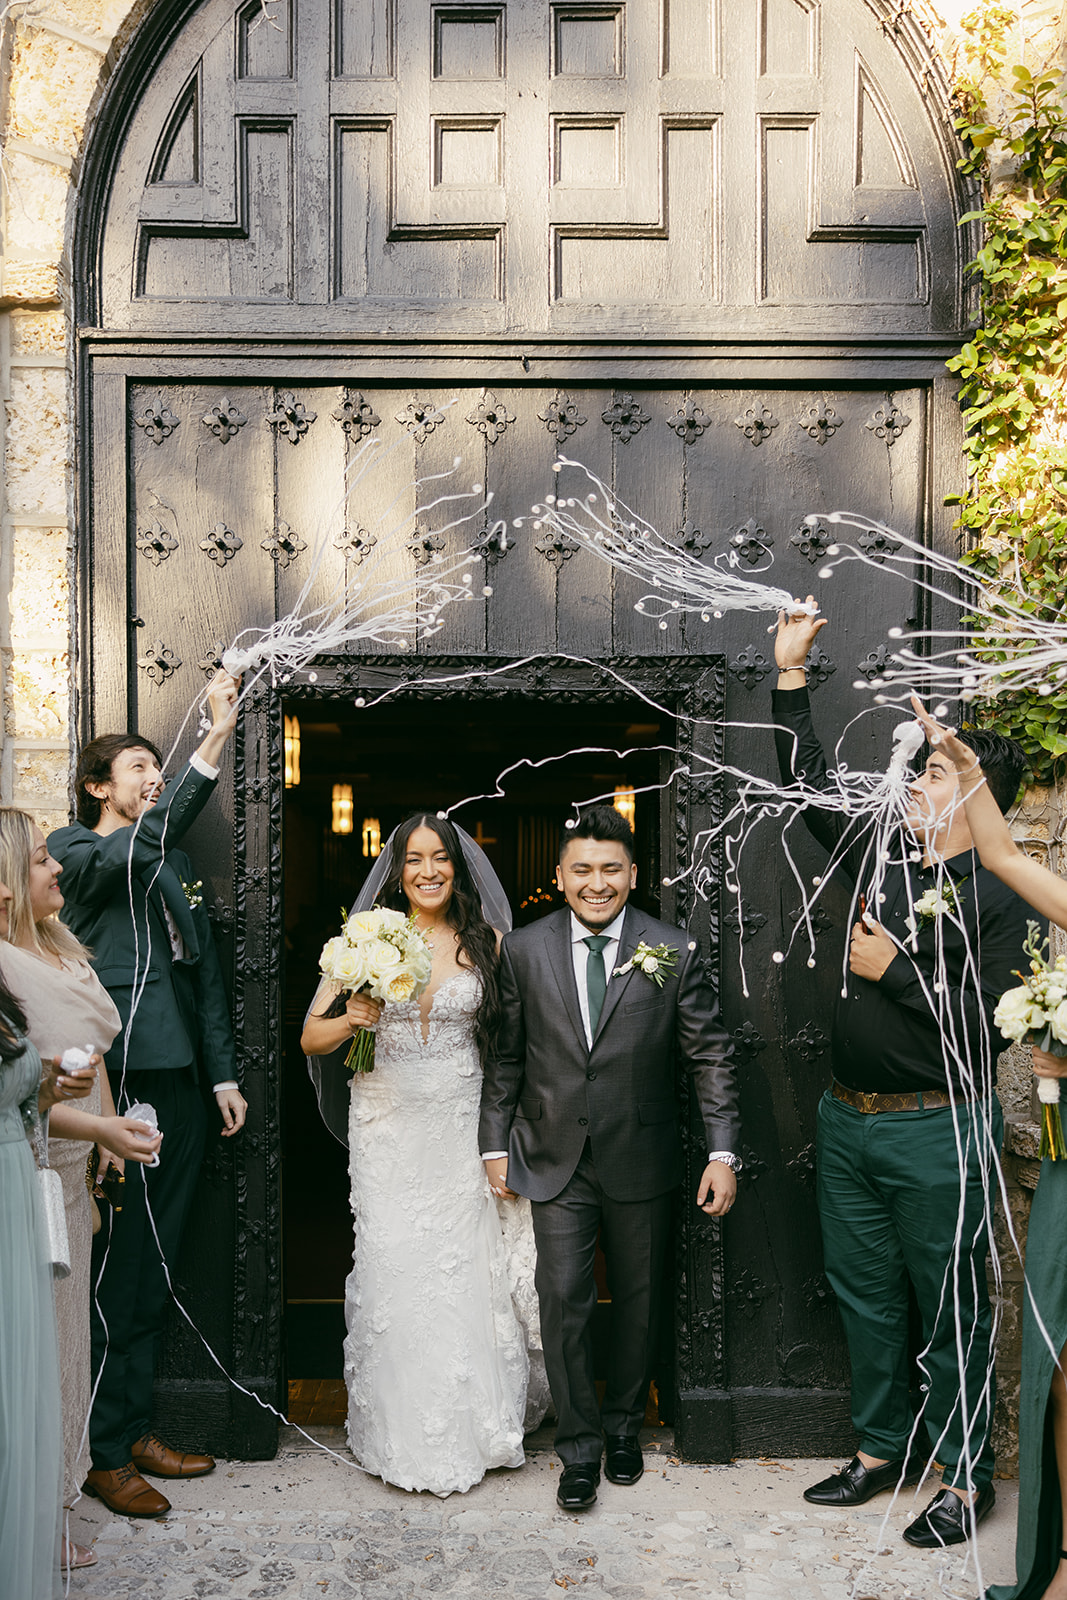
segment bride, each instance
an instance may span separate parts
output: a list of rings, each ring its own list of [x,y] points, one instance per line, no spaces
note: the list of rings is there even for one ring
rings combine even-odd
[[[482,1062],[497,1009],[497,944],[512,923],[505,895],[487,858],[470,836],[449,821],[420,812],[394,831],[357,901],[356,911],[377,903],[410,909],[434,956],[430,982],[420,999],[385,1007],[363,995],[348,996],[343,1015],[330,1017],[336,987],[324,982],[312,1003],[301,1038],[326,1124],[350,1149],[351,1197],[355,1228],[353,1268],[346,1285],[345,1377],[349,1395],[348,1438],[354,1456],[368,1470],[401,1488],[445,1494],[469,1489],[491,1468],[523,1465],[523,1433],[539,1423],[548,1403],[533,1281],[534,1250],[528,1204],[496,1207],[477,1144]],[[371,1073],[351,1075],[342,1064],[352,1036],[360,1027],[376,1028],[375,1064]]]

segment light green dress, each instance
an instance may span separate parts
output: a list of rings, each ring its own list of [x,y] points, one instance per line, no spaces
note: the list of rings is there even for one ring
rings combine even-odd
[[[1024,1313],[1019,1442],[1020,1482],[1016,1553],[1017,1584],[990,1587],[986,1600],[1040,1600],[1055,1574],[1064,1542],[1059,1485],[1048,1402],[1055,1358],[1038,1326],[1027,1295]],[[1026,1279],[1057,1353],[1067,1344],[1067,1162],[1044,1159],[1028,1225],[1025,1268]]]
[[[51,1271],[46,1262],[35,1167],[20,1106],[35,1106],[42,1065],[36,1050],[27,1042],[21,1055],[0,1065],[0,1421],[0,1568],[4,1594],[23,1600],[50,1600],[60,1592],[58,1570],[62,1452],[61,1412]]]

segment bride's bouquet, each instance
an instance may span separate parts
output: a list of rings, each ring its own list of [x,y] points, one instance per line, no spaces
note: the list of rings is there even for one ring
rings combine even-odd
[[[1005,1038],[1026,1042],[1057,1057],[1067,1056],[1067,957],[1060,954],[1053,963],[1048,959],[1049,941],[1039,939],[1039,924],[1028,921],[1028,936],[1023,948],[1030,961],[1029,974],[1016,973],[1022,980],[1021,986],[1008,991],[1001,997],[994,1014],[994,1022]],[[1041,1158],[1067,1159],[1060,1109],[1060,1079],[1040,1077],[1038,1081],[1038,1095],[1042,1105]]]
[[[340,992],[325,1015],[332,1018],[343,1014],[347,994],[362,993],[387,1004],[404,1002],[421,996],[430,979],[433,952],[416,926],[415,914],[407,915],[398,910],[377,907],[345,915],[341,934],[326,941],[318,962],[322,976],[337,985]],[[373,1071],[375,1043],[373,1030],[360,1029],[355,1035],[344,1065],[356,1073]]]

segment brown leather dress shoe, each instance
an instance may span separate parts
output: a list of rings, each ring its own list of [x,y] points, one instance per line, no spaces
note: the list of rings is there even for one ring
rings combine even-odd
[[[121,1468],[112,1470],[92,1469],[88,1475],[83,1486],[84,1492],[101,1500],[112,1511],[119,1515],[139,1517],[154,1517],[163,1515],[171,1509],[170,1502],[143,1479],[130,1462]]]
[[[139,1472],[170,1479],[191,1478],[206,1475],[215,1469],[216,1463],[213,1457],[201,1454],[181,1453],[168,1447],[153,1435],[146,1435],[132,1446],[132,1462]]]

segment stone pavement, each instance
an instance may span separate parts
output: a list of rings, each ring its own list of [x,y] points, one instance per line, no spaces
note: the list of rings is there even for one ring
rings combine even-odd
[[[801,1489],[842,1463],[818,1461],[745,1461],[708,1467],[677,1462],[665,1430],[646,1430],[645,1477],[631,1489],[602,1483],[597,1507],[582,1516],[564,1515],[553,1503],[559,1467],[546,1435],[535,1436],[524,1470],[495,1472],[467,1494],[440,1499],[390,1488],[352,1468],[339,1427],[309,1430],[345,1460],[335,1459],[286,1427],[274,1462],[221,1462],[212,1477],[166,1486],[173,1512],[160,1522],[113,1518],[99,1502],[82,1500],[72,1516],[72,1532],[80,1543],[95,1542],[99,1565],[71,1576],[69,1593],[81,1600],[356,1600],[403,1600],[432,1593],[489,1600],[560,1600],[561,1592],[579,1590],[591,1600],[654,1600],[693,1595],[759,1600],[922,1600],[943,1595],[971,1600],[979,1593],[973,1554],[963,1547],[933,1555],[912,1551],[899,1532],[934,1491],[906,1491],[882,1528],[891,1500],[887,1494],[846,1515],[806,1505]],[[979,1552],[984,1583],[1012,1579],[1017,1484],[1001,1483],[996,1508],[980,1529]]]

